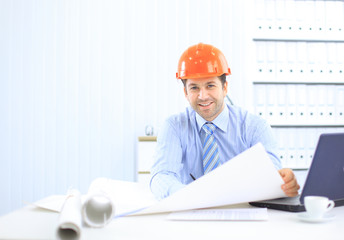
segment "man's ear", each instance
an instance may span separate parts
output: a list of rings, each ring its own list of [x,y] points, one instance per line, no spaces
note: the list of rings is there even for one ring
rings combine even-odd
[[[186,87],[184,87],[184,92],[186,98],[187,96],[187,92]]]
[[[228,82],[227,80],[224,84],[223,89],[225,93],[225,96],[228,92]]]

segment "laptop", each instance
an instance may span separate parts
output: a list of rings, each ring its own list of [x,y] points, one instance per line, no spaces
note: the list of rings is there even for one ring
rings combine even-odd
[[[295,212],[305,211],[304,202],[304,197],[312,195],[319,196],[325,196],[334,201],[336,206],[344,206],[344,133],[328,133],[320,135],[318,143],[315,152],[301,195],[295,197],[291,197],[253,202],[249,203],[254,206],[280,210]]]

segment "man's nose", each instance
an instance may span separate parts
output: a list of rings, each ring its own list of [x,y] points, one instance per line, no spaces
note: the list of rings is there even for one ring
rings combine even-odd
[[[199,99],[206,99],[208,96],[208,92],[205,88],[201,88],[199,93],[199,97],[198,95]]]

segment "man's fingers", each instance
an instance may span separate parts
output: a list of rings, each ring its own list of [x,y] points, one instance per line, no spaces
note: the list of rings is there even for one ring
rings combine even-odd
[[[283,179],[284,183],[281,187],[284,192],[287,196],[292,197],[298,195],[298,191],[300,188],[299,184],[298,184],[294,174],[292,170],[290,169],[280,169],[279,172],[280,174]]]
[[[295,178],[294,174],[291,169],[283,169],[279,170],[280,174],[283,179],[285,183],[287,183],[291,181]]]
[[[289,191],[284,193],[289,197],[294,197],[298,195],[298,191]]]
[[[290,197],[294,197],[294,196],[298,195],[298,191],[300,188],[299,184],[297,184],[296,180],[294,181],[292,181],[286,184],[284,184],[282,185],[282,189],[286,195]]]
[[[288,183],[282,185],[282,189],[285,190],[295,189],[298,190],[300,189],[300,187],[296,180],[294,181],[292,181]]]

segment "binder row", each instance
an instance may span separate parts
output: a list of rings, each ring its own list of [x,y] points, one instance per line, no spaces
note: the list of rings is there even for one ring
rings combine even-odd
[[[344,42],[307,42],[255,41],[256,49],[256,72],[254,81],[259,82],[323,82],[344,83]]]
[[[313,156],[320,134],[325,133],[329,133],[344,132],[344,127],[339,127],[337,128],[273,128],[274,133],[278,144],[278,148],[277,150],[283,167],[287,168],[298,169],[309,169]]]
[[[334,39],[343,40],[344,32],[344,2],[342,1],[306,0],[308,1],[292,0],[256,0],[255,2],[256,38],[263,38],[275,36],[279,38],[290,38],[291,34],[295,39],[312,39],[316,36],[325,39]]]
[[[255,0],[255,16],[253,38],[256,50],[253,57],[253,62],[255,61],[253,78],[254,102],[254,113],[266,119],[272,125],[278,145],[279,157],[284,167],[299,169],[307,169],[310,165],[318,139],[321,133],[330,132],[344,132],[344,1],[308,0]]]
[[[254,88],[255,114],[260,116],[268,121],[272,125],[279,125],[283,124],[294,125],[344,125],[344,85],[322,85],[300,84],[255,84]]]

